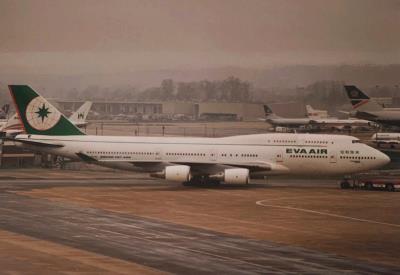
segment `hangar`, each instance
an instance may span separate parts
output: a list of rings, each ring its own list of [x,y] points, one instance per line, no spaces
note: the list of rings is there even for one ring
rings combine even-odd
[[[242,103],[220,102],[202,102],[198,103],[194,102],[175,101],[163,102],[141,102],[137,101],[133,102],[109,101],[94,101],[93,103],[92,110],[105,115],[116,115],[120,114],[131,115],[139,114],[152,115],[186,115],[195,118],[206,118],[223,120],[227,118],[235,120],[255,120],[264,117],[263,104],[259,103]],[[56,100],[62,110],[76,110],[84,101],[62,100]]]

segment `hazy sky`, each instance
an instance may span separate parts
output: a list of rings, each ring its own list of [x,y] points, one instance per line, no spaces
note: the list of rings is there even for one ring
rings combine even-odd
[[[384,0],[242,0],[143,0],[139,1],[67,0],[63,1],[51,0],[0,0],[0,72],[73,73],[103,73],[140,70],[213,67],[231,65],[235,66],[256,67],[280,64],[363,63],[400,63],[400,1]]]

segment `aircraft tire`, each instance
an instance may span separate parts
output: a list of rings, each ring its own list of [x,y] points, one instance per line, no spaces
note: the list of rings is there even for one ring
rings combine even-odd
[[[349,189],[350,187],[350,183],[347,181],[342,181],[340,184],[341,189]]]
[[[211,186],[219,186],[221,182],[217,180],[211,180],[213,181],[209,181],[208,184]]]
[[[390,192],[394,192],[395,190],[394,185],[392,183],[388,183],[385,185],[385,189]]]
[[[185,182],[182,182],[182,185],[185,186],[192,186],[193,184],[193,182],[189,181]]]
[[[373,190],[373,186],[372,183],[368,182],[366,183],[365,184],[365,189],[369,190]]]

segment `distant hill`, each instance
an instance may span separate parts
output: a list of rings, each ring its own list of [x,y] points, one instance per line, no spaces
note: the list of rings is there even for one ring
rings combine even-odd
[[[48,89],[70,89],[72,88],[83,89],[90,85],[96,85],[102,87],[113,87],[130,85],[139,89],[142,89],[159,85],[163,79],[172,79],[176,82],[183,81],[216,80],[221,80],[230,76],[234,76],[246,81],[251,82],[255,87],[262,88],[271,88],[275,87],[284,88],[293,88],[297,86],[306,86],[317,81],[326,80],[342,81],[346,83],[352,83],[362,86],[389,85],[399,85],[400,64],[392,65],[300,65],[260,68],[252,68],[230,67],[196,69],[182,70],[154,70],[138,71],[127,73],[103,74],[91,74],[75,75],[73,71],[69,74],[62,75],[26,73],[18,74],[1,74],[2,83],[25,83]]]

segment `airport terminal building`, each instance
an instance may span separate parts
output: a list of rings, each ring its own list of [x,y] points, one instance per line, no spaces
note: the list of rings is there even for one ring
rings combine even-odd
[[[263,104],[253,103],[241,103],[219,102],[203,102],[199,103],[191,102],[143,102],[109,101],[94,101],[93,103],[92,110],[98,113],[106,115],[115,116],[122,114],[125,115],[139,115],[137,114],[148,116],[168,116],[181,115],[189,117],[193,119],[220,120],[238,120],[249,121],[258,119],[264,117]],[[62,100],[57,102],[62,110],[76,110],[79,106],[83,104],[83,101]]]

